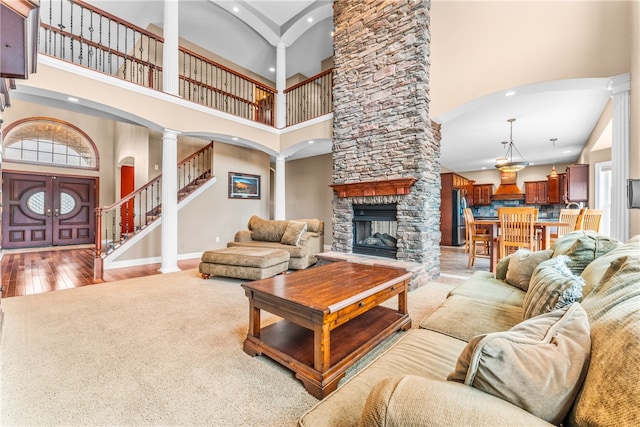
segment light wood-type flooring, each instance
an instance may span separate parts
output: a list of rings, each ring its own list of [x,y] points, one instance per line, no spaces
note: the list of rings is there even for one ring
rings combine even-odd
[[[105,270],[103,280],[93,280],[93,264],[94,250],[90,248],[65,248],[67,249],[23,251],[7,251],[3,254],[1,262],[1,281],[3,298],[40,293],[150,275],[159,274],[160,264],[154,264],[116,269]],[[475,266],[471,269],[467,269],[468,256],[461,247],[441,247],[441,273],[453,275],[469,275],[475,271],[481,270],[489,271],[489,263],[487,259],[476,259]],[[200,258],[178,261],[178,267],[184,270],[198,267]]]

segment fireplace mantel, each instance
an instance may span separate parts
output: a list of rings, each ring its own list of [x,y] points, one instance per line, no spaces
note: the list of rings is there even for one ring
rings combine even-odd
[[[329,185],[337,192],[337,196],[341,198],[348,197],[378,196],[401,195],[409,194],[410,188],[415,182],[416,178],[401,178],[403,179],[398,179],[379,181],[373,181],[345,184],[335,184]]]

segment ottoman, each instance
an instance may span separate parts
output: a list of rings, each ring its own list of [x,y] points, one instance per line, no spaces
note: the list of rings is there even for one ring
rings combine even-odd
[[[204,279],[208,279],[211,276],[220,276],[251,280],[257,280],[267,278],[285,272],[288,268],[290,255],[288,251],[280,249],[237,247],[228,247],[204,252],[199,265],[199,271]]]

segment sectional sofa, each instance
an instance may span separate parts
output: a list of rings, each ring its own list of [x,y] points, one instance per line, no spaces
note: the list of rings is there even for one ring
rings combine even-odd
[[[575,231],[557,240],[550,250],[538,252],[520,251],[499,262],[495,273],[477,272],[463,284],[452,290],[443,304],[426,319],[419,319],[419,328],[408,331],[392,346],[303,415],[298,421],[300,426],[405,426],[428,425],[487,426],[510,425],[625,426],[640,425],[640,235],[624,243],[594,232]]]

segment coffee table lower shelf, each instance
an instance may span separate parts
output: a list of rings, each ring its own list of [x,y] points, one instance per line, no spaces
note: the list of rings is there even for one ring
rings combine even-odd
[[[377,306],[331,331],[330,336],[330,367],[322,373],[314,368],[314,335],[313,331],[287,320],[282,320],[261,329],[259,337],[248,335],[244,343],[244,352],[253,356],[264,354],[296,373],[296,378],[302,381],[307,391],[318,399],[322,399],[337,388],[339,380],[343,378],[347,369],[376,346],[398,330],[408,330],[412,324],[409,315],[381,306]]]

